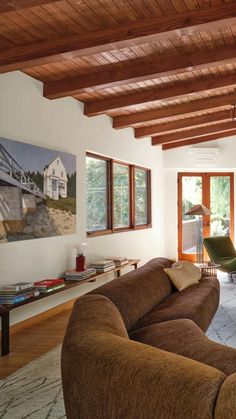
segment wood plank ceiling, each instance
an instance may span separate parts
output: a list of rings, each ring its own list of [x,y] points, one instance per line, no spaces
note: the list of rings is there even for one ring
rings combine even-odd
[[[107,113],[113,120],[113,128],[133,127],[137,140],[147,136],[152,137],[152,146],[161,145],[164,150],[236,135],[236,1],[228,0],[0,0],[0,73],[20,70],[44,83],[44,96],[50,100],[70,96],[84,103],[84,114],[89,117]]]

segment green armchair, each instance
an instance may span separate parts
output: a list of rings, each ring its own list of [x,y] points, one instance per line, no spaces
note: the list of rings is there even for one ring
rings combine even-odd
[[[203,242],[206,249],[211,260],[215,263],[221,265],[219,269],[225,272],[229,273],[236,272],[236,251],[230,237],[226,236],[217,236],[213,237],[204,238]]]

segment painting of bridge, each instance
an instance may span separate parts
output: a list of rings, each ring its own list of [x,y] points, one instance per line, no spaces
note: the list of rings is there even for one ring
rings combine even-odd
[[[28,144],[3,138],[0,138],[0,243],[18,240],[30,239],[69,234],[74,234],[76,231],[76,157],[72,154],[35,146]]]

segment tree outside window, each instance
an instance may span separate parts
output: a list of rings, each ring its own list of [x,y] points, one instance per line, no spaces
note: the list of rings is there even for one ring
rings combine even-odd
[[[133,230],[137,228],[147,228],[151,226],[150,189],[150,170],[145,168],[138,167],[134,165],[122,162],[114,161],[113,159],[96,155],[91,153],[87,153],[86,158],[86,199],[87,221],[87,235],[106,234],[121,231]]]

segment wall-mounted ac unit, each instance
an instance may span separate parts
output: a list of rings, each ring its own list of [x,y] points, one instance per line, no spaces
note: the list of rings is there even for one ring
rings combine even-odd
[[[219,157],[220,152],[219,148],[215,147],[216,148],[210,148],[190,147],[189,152],[191,159],[196,166],[214,166],[216,162],[218,155]]]

